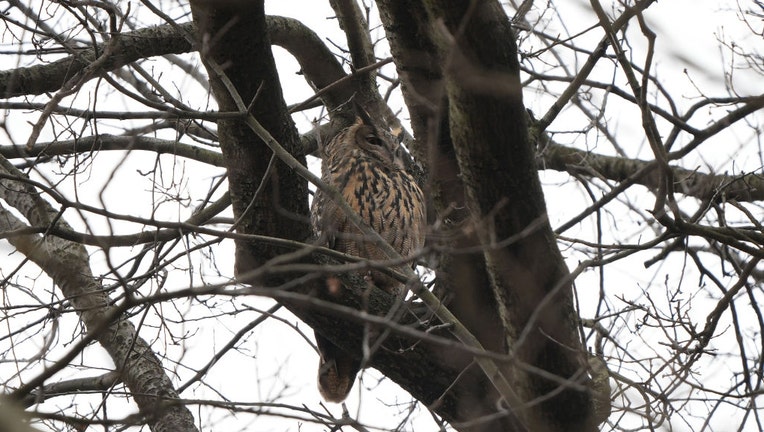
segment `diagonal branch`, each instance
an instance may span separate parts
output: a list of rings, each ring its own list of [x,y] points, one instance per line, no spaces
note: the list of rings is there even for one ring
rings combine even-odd
[[[148,417],[153,431],[168,431],[173,430],[196,431],[191,413],[183,405],[159,403],[165,399],[177,399],[178,395],[164,369],[147,342],[140,337],[132,323],[118,314],[107,293],[93,275],[89,265],[89,255],[83,245],[53,236],[24,235],[7,239],[10,243],[29,259],[39,266],[54,282],[74,307],[88,331],[87,339],[91,337],[97,340],[110,355],[122,376],[123,381],[131,391],[141,413]],[[56,225],[72,230],[49,203],[41,198],[35,189],[27,182],[10,180],[9,176],[20,178],[26,177],[5,159],[0,159],[0,173],[6,176],[0,189],[0,198],[20,212],[33,225],[51,226]],[[16,391],[16,397],[22,398],[39,386],[58,369],[50,369]],[[0,231],[16,230],[27,225],[3,208],[4,215],[0,219]],[[57,368],[63,368],[67,363],[57,362]]]

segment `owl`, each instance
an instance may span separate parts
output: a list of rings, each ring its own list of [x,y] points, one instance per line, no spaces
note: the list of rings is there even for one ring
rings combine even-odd
[[[401,157],[401,148],[373,125],[368,116],[363,113],[353,125],[343,130],[322,148],[322,181],[338,189],[352,209],[403,257],[408,257],[423,245],[426,225],[424,194],[411,175],[406,172]],[[315,195],[311,210],[311,221],[315,235],[326,240],[328,247],[338,251],[372,260],[383,260],[389,257],[370,239],[365,239],[337,204],[319,190]],[[328,402],[341,402],[346,398],[361,367],[360,355],[350,355],[317,333],[316,338],[320,356],[318,387],[321,394]],[[372,270],[363,276],[377,287],[391,294],[402,296],[404,285],[382,272]],[[338,279],[330,278],[327,282],[330,292],[337,292]]]

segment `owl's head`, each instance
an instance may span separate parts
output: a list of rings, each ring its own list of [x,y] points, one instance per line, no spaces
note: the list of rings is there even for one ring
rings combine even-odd
[[[339,163],[350,158],[364,157],[369,158],[386,167],[396,169],[403,169],[403,164],[399,152],[403,150],[392,138],[374,125],[365,113],[356,118],[356,122],[338,134],[324,149],[324,157]]]

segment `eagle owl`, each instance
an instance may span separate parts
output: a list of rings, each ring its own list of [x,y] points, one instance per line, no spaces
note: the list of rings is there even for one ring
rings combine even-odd
[[[403,257],[408,257],[423,245],[426,225],[423,193],[414,180],[405,170],[400,154],[401,148],[373,125],[367,115],[362,114],[354,124],[343,130],[322,148],[322,181],[338,189],[352,209]],[[359,229],[353,225],[337,204],[319,190],[315,195],[311,211],[311,222],[316,235],[326,240],[329,247],[341,252],[373,260],[383,260],[389,257],[370,239],[364,239]],[[320,393],[327,401],[340,402],[346,398],[361,367],[360,352],[354,356],[347,353],[317,333],[316,338],[320,356],[318,383]],[[371,271],[364,276],[379,288],[394,295],[402,295],[403,285],[393,278],[377,271]],[[339,284],[335,277],[327,286]]]

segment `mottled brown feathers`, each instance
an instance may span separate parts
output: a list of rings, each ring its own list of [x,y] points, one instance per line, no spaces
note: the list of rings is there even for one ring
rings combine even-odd
[[[322,181],[338,189],[351,208],[355,210],[364,222],[372,228],[399,253],[406,258],[423,246],[426,223],[423,193],[414,180],[404,169],[399,155],[401,150],[398,145],[377,130],[369,121],[359,118],[356,123],[342,131],[322,149]],[[358,228],[352,225],[343,211],[319,190],[315,196],[311,211],[311,219],[314,231],[321,238],[325,239],[328,246],[338,251],[372,260],[383,260],[389,257],[370,239],[365,239]],[[328,401],[339,402],[345,399],[361,366],[356,357],[349,355],[316,333],[317,344],[321,355],[318,380],[320,393]],[[368,275],[375,285],[389,293],[398,295],[402,294],[403,284],[377,270]]]

